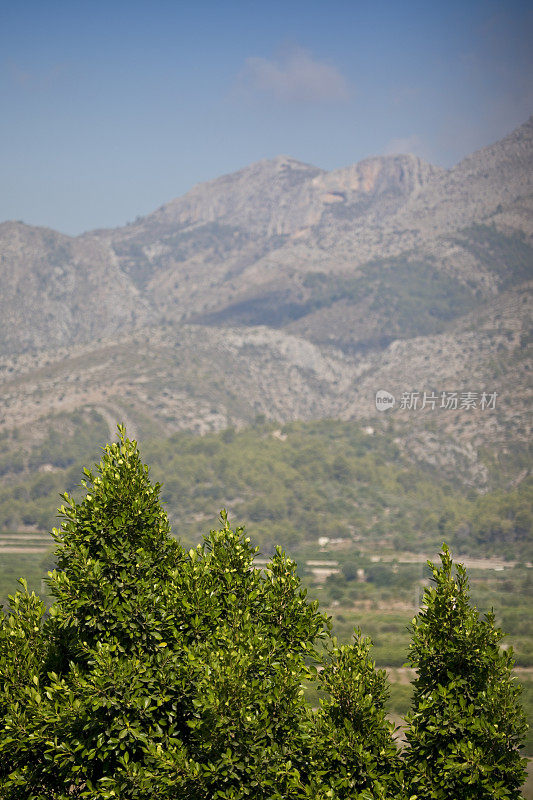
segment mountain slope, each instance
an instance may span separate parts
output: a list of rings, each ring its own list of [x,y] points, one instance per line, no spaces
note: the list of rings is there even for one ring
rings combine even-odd
[[[491,464],[496,453],[524,453],[529,435],[532,245],[532,119],[511,134],[445,172],[411,156],[375,157],[330,173],[284,156],[256,164],[198,187],[125,228],[95,231],[74,238],[17,223],[0,224],[0,349],[0,430],[41,431],[53,415],[93,409],[112,427],[119,418],[144,435],[162,435],[182,428],[202,432],[251,423],[259,413],[280,421],[333,417],[386,423],[373,404],[376,390],[384,387],[396,395],[413,390],[497,392],[500,401],[493,414],[406,414],[403,445],[414,460],[437,464],[470,485],[485,489],[492,481]],[[515,480],[524,468],[521,455],[514,470],[504,468],[505,480]]]
[[[457,315],[498,291],[500,282],[474,227],[481,223],[505,240],[503,250],[525,249],[526,262],[531,254],[532,139],[533,121],[529,121],[500,142],[474,154],[447,172],[411,156],[376,157],[330,173],[286,157],[256,163],[238,172],[201,185],[134,224],[121,229],[96,231],[75,238],[15,223],[0,225],[1,287],[2,349],[8,352],[86,342],[163,320],[199,322],[284,325],[316,313],[317,309],[332,304],[341,290],[357,321],[382,291],[383,270],[410,292],[415,284],[436,282],[438,291],[452,299],[440,317],[452,317],[456,295],[474,290],[481,294],[458,306]],[[402,316],[410,316],[410,308],[389,306],[386,313],[393,323],[395,338],[402,337]],[[374,335],[362,330],[362,342],[383,342],[378,326]],[[318,340],[322,341],[329,322],[322,314],[317,327]],[[406,328],[404,336],[439,330],[431,325],[414,331]],[[312,274],[319,272],[326,286],[312,286]],[[313,316],[304,329],[313,338]],[[358,336],[355,328],[349,342],[357,346]],[[333,329],[330,340],[341,341]]]
[[[89,242],[66,236],[49,229],[8,222],[0,225],[0,320],[0,352],[11,353],[24,352],[37,347],[51,349],[63,345],[80,341],[89,341],[143,324],[149,319],[149,305],[122,270],[112,251],[96,239]]]

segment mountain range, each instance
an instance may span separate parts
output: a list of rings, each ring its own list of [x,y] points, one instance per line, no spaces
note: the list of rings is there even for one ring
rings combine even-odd
[[[0,433],[18,430],[18,447],[29,447],[74,413],[98,413],[112,430],[119,419],[141,436],[165,435],[181,428],[201,432],[245,425],[260,415],[279,421],[326,418],[356,419],[369,426],[398,425],[398,442],[411,457],[484,491],[491,483],[495,460],[509,460],[505,481],[522,480],[524,460],[511,456],[526,452],[530,438],[531,374],[531,294],[533,258],[533,117],[502,140],[475,153],[447,171],[411,155],[375,156],[331,173],[286,156],[263,161],[203,184],[125,227],[93,231],[74,237],[13,221],[0,224]],[[449,410],[440,408],[442,392],[476,393],[474,406]],[[376,410],[375,395],[380,388],[392,393],[397,403],[388,413]],[[417,408],[400,408],[403,392],[419,392]],[[436,407],[421,408],[424,391],[439,397]],[[482,392],[496,397],[495,408],[480,408]]]

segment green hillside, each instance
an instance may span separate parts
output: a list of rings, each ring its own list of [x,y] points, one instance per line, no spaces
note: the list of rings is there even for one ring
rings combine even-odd
[[[239,432],[232,429],[203,436],[179,432],[165,439],[152,439],[142,442],[142,451],[155,479],[163,483],[163,497],[176,535],[187,543],[194,544],[215,521],[219,508],[227,508],[231,516],[246,523],[253,541],[268,555],[278,543],[293,551],[316,552],[318,538],[338,539],[345,549],[368,553],[435,552],[444,539],[460,554],[531,560],[531,548],[533,480],[526,475],[518,485],[481,494],[466,486],[443,479],[439,472],[416,466],[400,453],[394,426],[387,422],[382,429],[368,429],[359,423],[330,420],[288,424],[280,428],[259,418],[255,425]],[[55,417],[39,444],[26,443],[23,429],[3,434],[3,455],[0,464],[0,530],[48,531],[54,524],[60,491],[76,492],[83,465],[95,460],[108,435],[106,423],[95,411]]]
[[[310,593],[332,617],[339,640],[349,641],[354,625],[373,638],[376,663],[389,666],[392,685],[391,711],[400,718],[408,706],[410,686],[404,669],[408,640],[407,625],[418,608],[429,573],[424,558],[433,557],[445,539],[458,557],[477,560],[469,569],[473,599],[481,609],[496,608],[497,618],[515,649],[527,708],[533,704],[533,640],[529,624],[533,583],[532,569],[525,563],[531,558],[532,480],[527,478],[510,489],[500,488],[483,495],[411,463],[400,452],[394,427],[373,431],[359,423],[332,421],[288,424],[281,429],[259,418],[255,425],[239,432],[231,429],[202,437],[185,433],[144,441],[140,450],[155,479],[163,483],[162,495],[175,534],[186,544],[196,544],[209,529],[215,527],[219,508],[226,507],[234,523],[245,523],[250,537],[261,549],[260,558],[269,556],[279,543],[298,561],[300,575]],[[99,445],[109,437],[105,421],[93,411],[56,417],[34,446],[21,429],[4,437],[0,489],[0,602],[5,603],[19,576],[27,576],[29,587],[46,596],[45,573],[54,566],[48,531],[57,524],[56,511],[63,490],[77,494],[83,466],[100,459]],[[527,750],[533,752],[533,739]]]

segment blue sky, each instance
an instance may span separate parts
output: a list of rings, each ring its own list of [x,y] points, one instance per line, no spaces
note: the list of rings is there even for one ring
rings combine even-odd
[[[467,154],[502,137],[533,114],[532,48],[533,10],[531,3],[508,0],[405,2],[326,0],[322,2],[234,2],[228,1],[78,2],[0,1],[0,220],[17,219],[74,234],[97,227],[112,227],[149,212],[200,182],[282,153],[330,170],[369,156],[392,152],[412,152],[442,166],[451,166]]]

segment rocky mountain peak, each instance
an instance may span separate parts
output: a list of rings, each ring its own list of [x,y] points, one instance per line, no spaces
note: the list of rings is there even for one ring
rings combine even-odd
[[[432,165],[413,155],[405,155],[377,156],[367,158],[355,164],[316,176],[313,180],[314,185],[330,191],[348,192],[357,195],[381,195],[389,193],[399,193],[407,195],[417,191],[445,171],[440,168]]]
[[[279,325],[309,317],[306,328],[321,341],[337,340],[339,326],[355,340],[381,341],[368,321],[367,308],[381,284],[381,274],[365,266],[392,259],[414,292],[418,284],[405,261],[430,264],[463,285],[475,285],[493,293],[504,280],[494,264],[496,249],[514,258],[517,277],[525,274],[529,243],[523,237],[530,231],[533,190],[533,118],[500,142],[478,151],[451,170],[442,170],[413,155],[374,156],[349,166],[329,172],[285,155],[258,161],[234,173],[200,184],[132,225],[71,238],[51,230],[11,222],[0,225],[0,306],[4,322],[0,338],[7,350],[88,341],[97,329],[104,335],[163,317],[174,320],[200,320],[222,309],[226,319]],[[344,306],[327,309],[349,295],[359,306],[345,318],[338,313]],[[503,239],[490,232],[468,231],[472,225],[498,225]],[[116,304],[116,287],[120,287],[120,304]],[[424,271],[419,280],[430,281]],[[323,276],[313,282],[313,273]]]

